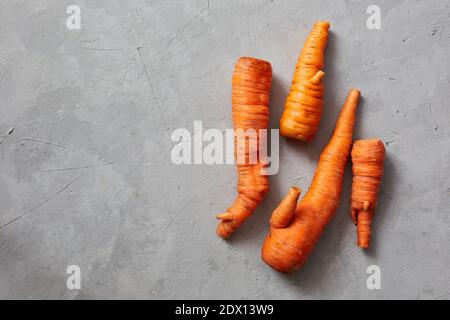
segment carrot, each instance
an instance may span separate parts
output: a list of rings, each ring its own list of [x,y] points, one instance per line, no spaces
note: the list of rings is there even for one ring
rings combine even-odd
[[[371,225],[375,210],[379,188],[384,171],[385,148],[383,142],[378,139],[365,139],[355,141],[351,152],[353,176],[351,198],[351,216],[353,221],[357,226],[357,245],[363,248],[368,248],[370,244],[371,230]]]
[[[232,106],[233,122],[235,134],[234,141],[235,146],[234,151],[235,158],[237,159],[238,183],[237,189],[238,193],[237,198],[234,203],[225,213],[220,214],[216,217],[221,220],[217,228],[217,234],[224,238],[228,238],[254,211],[269,190],[269,181],[268,176],[263,174],[264,167],[259,158],[259,129],[268,129],[269,115],[269,96],[272,78],[272,68],[270,63],[256,58],[243,57],[236,63],[232,81]],[[257,134],[241,136],[237,134],[238,130],[255,130]],[[240,154],[242,160],[239,162]]]
[[[291,272],[301,267],[305,262],[326,226],[331,219],[337,209],[342,188],[342,181],[346,164],[350,151],[356,111],[360,95],[359,90],[353,89],[349,93],[338,119],[332,137],[321,155],[309,190],[297,207],[296,207],[299,190],[293,188],[285,199],[275,211],[271,219],[270,232],[263,245],[262,252],[262,258],[267,264],[281,272]]]
[[[305,43],[298,60],[294,74],[291,87],[290,92],[286,100],[284,112],[280,121],[280,133],[284,136],[309,142],[314,138],[321,118],[323,106],[324,88],[322,81],[325,74],[323,71],[324,65],[324,53],[328,40],[328,30],[331,24],[326,21],[320,21],[315,24]]]

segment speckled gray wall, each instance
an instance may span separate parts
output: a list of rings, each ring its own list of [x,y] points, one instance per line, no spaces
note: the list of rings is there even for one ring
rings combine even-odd
[[[277,0],[243,1],[195,0],[175,1],[64,0],[22,1],[6,0],[0,14],[0,298],[45,298],[68,299],[133,298],[264,298],[277,299],[348,298],[450,299],[450,129],[449,92],[450,10],[449,1],[283,1]],[[233,66],[239,56],[250,55],[271,61],[275,73],[271,97],[271,127],[277,128],[297,56],[314,21],[328,19],[332,24],[326,63],[326,106],[317,137],[310,145],[280,138],[280,173],[271,177],[271,192],[256,212],[228,243],[215,236],[215,215],[231,204],[235,194],[235,169],[233,165],[174,165],[170,158],[172,131],[179,127],[192,130],[194,120],[201,120],[205,128],[231,129],[230,83]],[[266,234],[269,214],[292,184],[307,190],[319,155],[331,133],[338,113],[349,87],[360,87],[364,97],[358,115],[355,138],[379,136],[387,143],[386,170],[376,216],[372,248],[365,253],[355,246],[355,229],[349,217],[350,171],[347,167],[341,205],[306,266],[298,273],[288,276],[276,273],[260,260],[260,247]],[[373,3],[381,8],[381,30],[366,29],[367,7]],[[81,30],[68,30],[66,8],[73,3],[81,7]],[[81,290],[66,289],[67,265],[78,265],[81,269]],[[368,290],[366,268],[374,264],[381,268],[381,290]]]

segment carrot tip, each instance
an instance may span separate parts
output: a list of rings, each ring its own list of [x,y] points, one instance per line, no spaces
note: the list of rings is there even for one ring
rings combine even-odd
[[[350,94],[353,95],[357,96],[359,98],[361,96],[361,92],[360,90],[356,88],[352,88],[350,91]]]
[[[368,249],[369,247],[369,245],[364,243],[359,243],[357,244],[360,248],[364,249]]]
[[[319,25],[327,29],[327,31],[330,27],[330,22],[328,21],[320,21],[316,23],[318,24],[316,25]]]
[[[230,237],[233,233],[235,229],[228,223],[223,221],[217,226],[216,233],[217,235],[224,239],[226,239]]]
[[[291,187],[290,191],[295,192],[293,193],[298,194],[298,196],[300,195],[302,191],[301,188],[297,187],[298,186],[295,186]]]

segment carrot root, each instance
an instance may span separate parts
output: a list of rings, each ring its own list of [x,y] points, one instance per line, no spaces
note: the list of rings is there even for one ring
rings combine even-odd
[[[376,139],[355,140],[351,153],[353,167],[352,168],[353,176],[351,198],[351,217],[353,221],[357,226],[357,245],[363,248],[368,248],[370,244],[371,234],[371,226],[374,215],[379,190],[384,169],[385,147],[381,140]]]
[[[323,72],[324,64],[324,54],[328,40],[328,31],[331,23],[324,21],[318,21],[314,26],[305,42],[304,46],[299,56],[294,73],[292,83],[288,97],[286,98],[285,107],[280,123],[280,133],[285,137],[301,140],[309,142],[314,138],[321,118],[323,106],[324,86],[322,82],[325,73]]]
[[[226,212],[216,216],[220,221],[216,233],[223,238],[228,238],[254,211],[269,190],[269,181],[268,176],[263,174],[264,167],[259,158],[259,138],[248,136],[240,138],[236,131],[254,130],[257,134],[262,129],[267,129],[269,121],[269,96],[272,78],[272,68],[269,62],[249,57],[242,57],[236,64],[232,81],[232,104],[233,124],[235,131],[235,153],[238,180],[237,190],[238,194],[234,203]],[[243,151],[242,159],[238,159],[238,151]],[[257,159],[256,163],[251,162],[252,157]],[[256,150],[252,146],[256,141]]]
[[[360,95],[359,90],[353,89],[348,95],[338,119],[332,136],[328,144],[321,154],[310,188],[295,210],[295,213],[292,218],[292,209],[298,197],[293,188],[275,211],[271,219],[271,225],[270,232],[264,242],[262,250],[262,259],[269,265],[280,272],[289,273],[301,267],[306,261],[318,240],[337,209],[342,189],[342,181],[347,160],[350,152],[356,111]]]

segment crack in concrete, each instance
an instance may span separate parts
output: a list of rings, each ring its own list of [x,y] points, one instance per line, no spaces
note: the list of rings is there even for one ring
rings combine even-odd
[[[45,200],[36,205],[24,213],[11,220],[4,224],[0,226],[0,230],[31,213],[41,207],[54,198],[69,187],[71,185],[74,183],[86,173],[86,171],[84,171],[84,172],[80,174],[75,178],[61,188],[55,193],[51,196]]]

